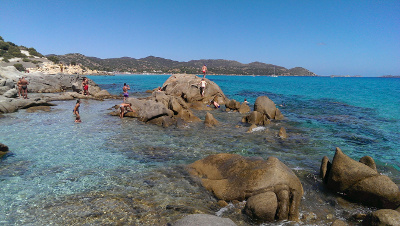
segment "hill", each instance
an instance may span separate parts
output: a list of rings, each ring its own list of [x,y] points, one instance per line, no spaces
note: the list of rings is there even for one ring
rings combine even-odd
[[[47,55],[48,58],[56,58],[64,64],[80,64],[92,70],[137,73],[184,73],[195,74],[199,73],[202,66],[206,63],[209,74],[223,74],[246,75],[269,75],[292,76],[316,76],[316,74],[302,67],[297,67],[290,69],[280,66],[258,62],[253,62],[246,65],[236,61],[219,59],[211,59],[193,60],[186,62],[181,62],[153,56],[137,59],[129,57],[102,59],[94,57],[88,57],[78,53],[71,53],[73,54],[57,55]]]
[[[33,48],[28,48],[23,46],[19,46],[11,42],[6,42],[0,35],[0,66],[8,66],[13,65],[22,71],[26,68],[38,68],[43,67],[43,63],[52,62],[56,64],[62,63],[64,65],[80,65],[84,71],[124,72],[131,73],[178,73],[199,74],[202,66],[206,63],[208,70],[208,74],[221,74],[244,75],[268,75],[291,76],[317,76],[313,72],[301,67],[297,67],[290,69],[280,66],[258,62],[254,62],[246,64],[231,60],[217,59],[211,59],[193,60],[186,62],[181,62],[154,56],[150,56],[139,59],[128,57],[102,59],[95,57],[89,57],[78,53],[74,53],[62,55],[56,55],[52,54],[44,56],[38,52]]]

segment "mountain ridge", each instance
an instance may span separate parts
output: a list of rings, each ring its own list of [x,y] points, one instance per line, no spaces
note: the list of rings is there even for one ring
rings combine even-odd
[[[138,59],[126,56],[118,58],[109,58],[103,59],[96,57],[91,57],[78,53],[70,53],[68,54],[60,55],[50,54],[45,56],[49,58],[56,58],[64,64],[80,64],[92,70],[121,72],[132,73],[178,73],[199,74],[202,66],[206,64],[208,68],[208,74],[221,74],[244,75],[268,75],[291,76],[317,76],[316,74],[302,67],[297,67],[289,69],[281,66],[259,62],[258,61],[245,64],[233,60],[217,59],[205,59],[185,61],[177,61],[154,56],[146,56],[148,57]]]

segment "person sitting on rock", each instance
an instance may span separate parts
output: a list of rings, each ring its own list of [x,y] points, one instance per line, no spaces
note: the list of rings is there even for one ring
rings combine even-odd
[[[133,105],[130,103],[123,103],[121,104],[120,105],[120,118],[124,118],[123,117],[126,110],[127,112],[129,107],[130,111],[135,112],[131,107]]]
[[[211,101],[211,102],[215,107],[216,108],[220,108],[220,105],[214,100]]]

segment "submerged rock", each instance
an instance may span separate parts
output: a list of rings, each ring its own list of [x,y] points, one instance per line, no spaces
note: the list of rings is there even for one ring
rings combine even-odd
[[[368,157],[362,158],[362,162],[358,162],[345,155],[339,148],[336,148],[336,152],[332,162],[325,156],[322,161],[320,170],[322,179],[328,188],[334,192],[341,193],[345,197],[350,200],[362,203],[366,205],[381,208],[387,208],[391,209],[398,208],[400,204],[400,189],[390,178],[377,172],[375,164],[372,158]]]
[[[235,154],[223,154],[211,155],[201,160],[196,161],[188,166],[188,170],[190,174],[201,179],[202,185],[219,199],[227,201],[248,199],[245,208],[245,212],[253,218],[269,221],[276,220],[292,220],[297,221],[299,217],[299,207],[303,191],[300,181],[291,169],[290,169],[276,158],[270,157],[266,160],[259,158],[248,158]]]
[[[0,143],[0,158],[6,154],[9,150],[8,146],[4,145],[5,144]]]
[[[211,225],[216,226],[235,226],[236,224],[231,220],[227,218],[222,218],[217,216],[206,214],[191,214],[179,220],[172,224],[172,226],[207,226]]]

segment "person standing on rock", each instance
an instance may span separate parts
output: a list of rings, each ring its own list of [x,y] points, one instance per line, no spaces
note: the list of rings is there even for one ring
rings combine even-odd
[[[30,83],[24,78],[26,77],[22,77],[21,81],[20,79],[20,84],[22,91],[22,95],[24,99],[28,99],[27,94],[27,85]]]
[[[199,82],[200,86],[200,90],[201,96],[204,96],[206,84],[207,84],[204,78],[203,77],[200,83]]]
[[[125,83],[124,82],[123,90],[124,102],[123,100],[124,104],[126,100],[129,96],[128,90],[130,90],[130,86]]]
[[[205,63],[202,68],[203,78],[205,78],[207,70],[207,67]]]
[[[22,78],[19,78],[19,81],[17,83],[18,93],[18,97],[21,97],[21,93],[22,89],[21,82]]]
[[[89,90],[88,92],[89,86],[89,82],[87,78],[85,77],[84,77],[82,82],[83,94],[84,95],[89,95]]]

